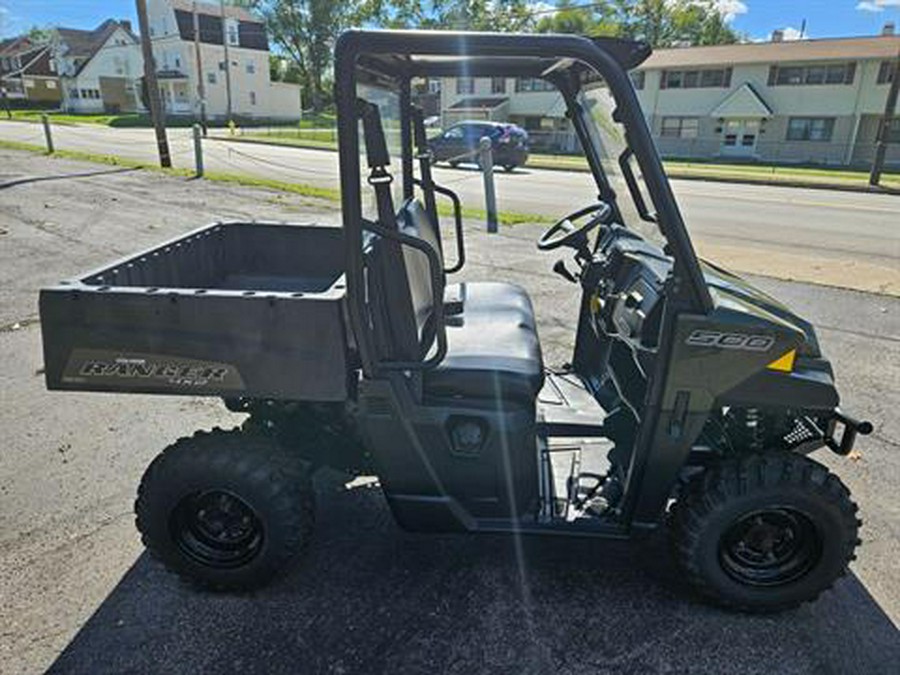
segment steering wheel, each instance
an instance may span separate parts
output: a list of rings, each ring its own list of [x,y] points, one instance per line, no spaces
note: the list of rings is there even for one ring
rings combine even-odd
[[[606,202],[598,202],[568,215],[557,222],[541,236],[537,244],[538,249],[542,251],[548,251],[564,246],[569,246],[578,250],[584,249],[587,244],[587,235],[594,229],[605,222],[613,210]],[[588,216],[592,216],[582,224],[577,226],[576,222]]]

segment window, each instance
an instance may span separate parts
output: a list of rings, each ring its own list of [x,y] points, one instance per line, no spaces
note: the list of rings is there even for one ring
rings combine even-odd
[[[900,118],[895,118],[894,120],[890,121],[885,128],[886,140],[889,143],[900,143]]]
[[[768,82],[769,86],[783,86],[837,84],[854,84],[856,64],[852,62],[826,65],[794,66],[770,66]]]
[[[824,66],[813,66],[806,69],[805,84],[810,85],[822,84],[825,82],[827,70]]]
[[[460,126],[456,126],[451,128],[444,134],[444,138],[451,139],[462,139],[464,136],[464,128]]]
[[[503,77],[491,77],[491,94],[502,94],[506,93],[506,79]]]
[[[69,94],[70,98],[74,99],[78,99],[79,97],[79,90],[74,88],[69,90]]]
[[[890,61],[883,61],[880,65],[877,80],[877,84],[888,84],[892,82],[894,69],[894,63]]]
[[[715,88],[730,87],[732,68],[719,69],[676,71],[663,71],[661,83],[661,88],[665,89],[692,88]]]
[[[46,83],[46,88],[52,90],[56,89],[56,82],[52,80],[47,80]]]
[[[221,71],[225,71],[226,69],[226,62],[224,61],[220,61],[218,64],[218,69]]]
[[[257,104],[257,97],[255,92],[251,91],[250,93],[249,91],[249,96],[250,104],[254,106]]]
[[[695,117],[665,117],[662,119],[661,132],[661,136],[665,137],[684,138],[697,138],[699,130],[699,118]]]
[[[237,45],[239,41],[238,32],[237,28],[233,23],[227,27],[227,31],[228,41],[230,45]]]
[[[253,62],[247,62],[246,66],[246,70],[247,74],[251,74],[249,75],[255,74],[256,70],[255,65]]]
[[[458,95],[463,94],[474,94],[475,87],[474,86],[474,78],[468,77],[458,77],[456,84],[456,92]]]
[[[433,94],[437,94],[441,93],[441,80],[438,78],[429,78],[427,84],[428,91]]]
[[[207,83],[210,84],[216,84],[217,82],[217,77],[215,72],[208,72],[207,75]]]
[[[775,84],[780,85],[798,85],[803,83],[804,75],[804,69],[800,67],[783,67],[777,69],[777,76]]]
[[[89,91],[90,90],[82,89],[80,91],[81,95],[82,96],[80,97],[85,99],[90,98]]]
[[[795,117],[789,119],[787,134],[787,140],[792,141],[812,141],[827,142],[831,140],[834,126],[834,118],[807,118]]]
[[[533,78],[521,77],[516,79],[515,90],[517,92],[537,92],[554,91],[555,87],[549,82],[540,78]]]
[[[643,90],[645,85],[645,78],[646,74],[645,71],[633,71],[629,74],[633,85],[636,90]]]
[[[174,58],[174,64],[176,69],[180,69],[181,65],[180,56],[176,55]]]

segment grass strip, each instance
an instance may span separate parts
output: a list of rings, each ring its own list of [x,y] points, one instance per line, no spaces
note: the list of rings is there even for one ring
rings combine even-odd
[[[212,181],[239,185],[247,187],[264,188],[337,203],[341,200],[340,190],[335,189],[239,174],[211,171],[204,174],[205,179]],[[194,170],[179,168],[162,168],[153,164],[111,155],[65,150],[58,150],[49,157],[77,160],[127,168],[148,170],[167,175],[182,177],[190,177],[194,175]],[[500,211],[498,215],[498,222],[502,225],[509,226],[526,223],[548,223],[554,220],[545,216],[512,211]],[[48,154],[43,146],[13,141],[0,140],[0,148],[24,151],[46,155]],[[462,214],[464,220],[486,220],[486,211],[482,209],[464,208]],[[453,210],[450,205],[442,204],[438,210],[441,216],[453,216]]]

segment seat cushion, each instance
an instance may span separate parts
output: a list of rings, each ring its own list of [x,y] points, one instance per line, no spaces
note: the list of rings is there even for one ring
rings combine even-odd
[[[460,284],[463,301],[463,313],[447,318],[448,352],[437,368],[425,372],[423,385],[426,396],[446,398],[490,399],[513,400],[520,403],[532,403],[543,385],[544,370],[532,305],[524,289],[514,285],[488,282]]]
[[[487,282],[465,282],[448,285],[445,294],[445,299],[459,304],[461,313],[481,316],[499,313],[512,313],[531,328],[536,331],[536,324],[534,312],[530,298],[522,287],[509,283]]]

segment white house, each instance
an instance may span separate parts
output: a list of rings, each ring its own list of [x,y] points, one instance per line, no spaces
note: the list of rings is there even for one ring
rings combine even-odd
[[[148,0],[149,29],[163,101],[169,114],[196,115],[201,107],[201,90],[209,118],[225,118],[229,115],[275,119],[299,119],[301,112],[300,85],[270,81],[270,71],[268,39],[263,21],[245,9],[227,5],[223,8],[219,3],[184,0]],[[195,40],[195,24],[198,28],[199,65]]]
[[[54,28],[51,42],[52,68],[59,77],[62,94],[62,105],[67,111],[85,113],[134,111],[141,108],[140,85],[143,64],[138,39],[132,32],[129,21],[118,21],[110,19],[91,31],[62,28]]]

